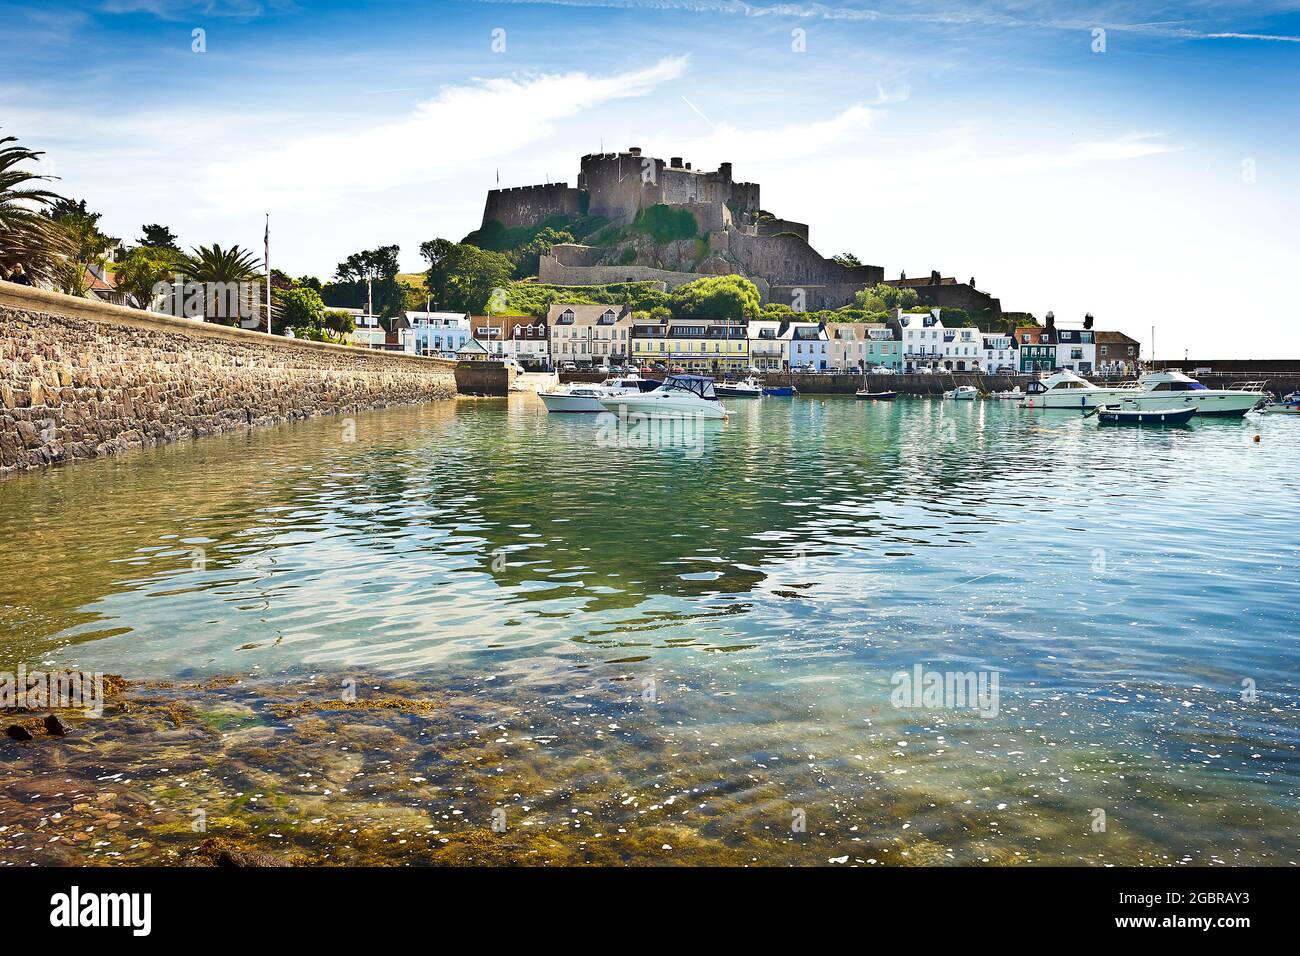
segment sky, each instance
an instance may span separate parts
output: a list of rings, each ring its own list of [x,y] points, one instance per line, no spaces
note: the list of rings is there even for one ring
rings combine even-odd
[[[764,209],[810,225],[810,242],[825,255],[849,251],[893,277],[941,271],[999,296],[1003,307],[1075,325],[1090,311],[1101,328],[1123,330],[1165,358],[1300,358],[1300,2],[1098,3],[827,0],[819,3],[722,0],[370,0],[63,0],[57,4],[0,2],[0,132],[46,153],[41,171],[60,177],[56,188],[102,212],[104,231],[133,241],[144,223],[166,223],[186,246],[237,243],[260,252],[266,213],[271,216],[273,266],[326,279],[350,253],[396,242],[406,271],[422,270],[419,243],[437,236],[458,240],[480,224],[485,194],[492,187],[575,180],[582,153],[639,146],[650,156],[682,156],[699,169],[731,161],[736,179],[761,183]]]

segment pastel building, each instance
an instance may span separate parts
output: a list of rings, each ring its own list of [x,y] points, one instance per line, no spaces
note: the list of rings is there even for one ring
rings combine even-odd
[[[983,335],[978,328],[970,327],[947,328],[943,325],[940,308],[936,308],[927,313],[908,313],[896,311],[894,321],[898,327],[902,344],[904,371],[912,372],[925,368],[935,371],[972,371],[981,368],[984,349]]]
[[[670,320],[643,320],[632,323],[632,362],[643,366],[660,363],[694,372],[744,372],[750,367],[748,331],[744,323],[720,320],[686,318]]]
[[[1015,334],[1019,350],[1020,362],[1019,369],[1021,373],[1051,372],[1057,368],[1057,348],[1055,340],[1056,330],[1050,326],[1035,326],[1016,327]]]
[[[752,367],[765,371],[781,371],[786,367],[788,342],[782,335],[785,323],[778,320],[752,320],[747,324],[749,354]]]
[[[896,338],[894,330],[885,323],[829,323],[826,327],[830,368],[851,371],[866,371],[877,366],[885,366],[897,372],[902,369],[902,343]]]
[[[825,328],[818,322],[786,322],[782,337],[786,345],[786,362],[788,369],[793,371],[809,368],[820,371],[830,368],[829,341]]]
[[[983,334],[983,351],[981,357],[983,371],[991,372],[1008,371],[1015,373],[1019,370],[1019,354],[1015,337],[1008,333]]]
[[[470,318],[467,314],[448,312],[428,312],[408,311],[403,314],[405,328],[401,328],[400,343],[403,350],[411,354],[455,358],[457,353],[472,338]]]
[[[1081,375],[1092,375],[1097,366],[1095,334],[1090,328],[1078,329],[1068,329],[1056,328],[1056,356],[1057,368],[1067,368]]]

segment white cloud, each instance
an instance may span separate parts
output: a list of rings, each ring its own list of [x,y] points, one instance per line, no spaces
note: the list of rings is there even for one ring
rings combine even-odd
[[[206,170],[198,188],[199,199],[225,211],[331,205],[363,194],[445,178],[482,166],[484,161],[509,155],[549,137],[558,121],[613,100],[642,96],[685,74],[687,58],[670,56],[647,68],[602,76],[579,72],[484,80],[473,84],[449,87],[402,118],[362,128],[351,127],[306,137],[265,149],[247,149],[243,158],[217,161]]]

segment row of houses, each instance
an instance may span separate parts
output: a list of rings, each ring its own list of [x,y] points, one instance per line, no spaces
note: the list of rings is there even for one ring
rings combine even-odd
[[[754,320],[742,322],[700,318],[634,318],[629,306],[558,304],[551,306],[545,319],[519,315],[474,316],[447,312],[406,312],[388,332],[361,324],[354,336],[359,344],[377,344],[376,337],[411,354],[451,357],[513,359],[526,368],[599,367],[611,365],[666,366],[707,373],[747,373],[753,371],[864,371],[883,366],[897,373],[964,371],[1039,373],[1066,367],[1081,374],[1133,374],[1139,361],[1139,342],[1121,333],[1094,330],[1089,315],[1081,328],[1058,328],[1050,312],[1047,324],[986,333],[974,327],[945,327],[941,309],[913,313],[897,311],[884,323],[831,323],[790,320]]]

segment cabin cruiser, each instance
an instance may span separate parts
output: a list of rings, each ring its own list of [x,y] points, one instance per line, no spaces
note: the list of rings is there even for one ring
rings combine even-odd
[[[1269,400],[1257,410],[1267,413],[1300,414],[1300,390],[1288,394],[1279,400]]]
[[[599,400],[604,410],[621,415],[630,413],[659,418],[666,417],[699,417],[707,419],[726,419],[726,412],[717,396],[712,378],[690,375],[670,375],[654,391],[602,396]]]
[[[643,379],[634,374],[626,377],[608,379],[601,384],[577,383],[561,386],[537,394],[550,413],[599,413],[605,410],[599,400],[604,397],[641,393],[659,387],[660,381],[650,379]]]
[[[716,394],[720,397],[761,397],[763,393],[762,387],[752,375],[737,382],[717,382],[714,387]]]
[[[1132,384],[1112,387],[1099,387],[1068,369],[1061,369],[1042,379],[1031,381],[1026,388],[1022,404],[1024,408],[1067,409],[1088,411],[1100,405],[1116,404],[1126,399],[1134,397],[1137,391]]]
[[[978,394],[978,390],[973,386],[967,385],[963,385],[944,392],[944,399],[967,400],[974,400]]]
[[[1240,387],[1225,389],[1211,389],[1176,369],[1165,369],[1140,376],[1138,391],[1126,393],[1125,402],[1133,402],[1138,409],[1195,407],[1198,416],[1240,417],[1266,399],[1262,382],[1239,382]]]

